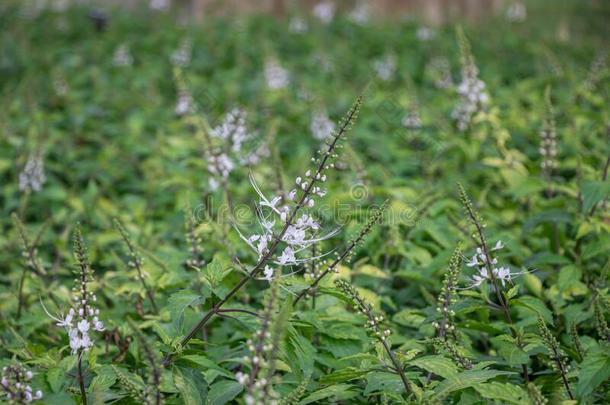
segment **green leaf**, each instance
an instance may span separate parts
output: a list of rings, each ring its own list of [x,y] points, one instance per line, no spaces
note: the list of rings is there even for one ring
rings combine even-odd
[[[405,388],[400,377],[396,373],[380,372],[371,372],[367,378],[367,384],[363,395],[368,395],[375,392],[404,392]]]
[[[473,387],[476,385],[501,375],[508,375],[513,373],[504,371],[494,370],[468,370],[451,377],[441,382],[434,390],[434,395],[437,399],[441,399],[452,392],[463,389]]]
[[[53,392],[59,392],[65,383],[65,370],[59,367],[57,367],[49,370],[46,374],[46,378]]]
[[[219,365],[214,361],[202,355],[196,355],[181,355],[177,360],[177,362],[182,363],[191,363],[190,366],[195,365],[200,366],[204,371],[213,370],[219,374],[229,378],[233,378],[234,374]]]
[[[324,403],[328,403],[345,400],[349,399],[357,395],[357,391],[353,390],[354,386],[347,384],[339,384],[326,387],[321,389],[314,392],[299,402],[300,405],[303,405],[320,401],[327,398],[332,398],[332,401],[324,401]]]
[[[489,382],[490,383],[477,384],[472,387],[484,398],[497,400],[504,404],[516,404],[520,405],[526,403],[530,403],[526,400],[526,392],[520,387],[509,383]]]
[[[598,203],[608,198],[610,194],[610,182],[606,181],[584,181],[582,184],[581,189],[583,200],[583,206],[582,204],[583,213],[587,213]]]
[[[522,307],[532,311],[536,314],[532,316],[539,316],[543,318],[548,324],[553,325],[553,317],[551,312],[541,300],[537,298],[528,296],[523,296],[519,298],[512,301],[511,302],[512,305]]]
[[[450,378],[458,373],[458,369],[453,361],[443,356],[437,355],[432,355],[415,359],[410,361],[409,365],[417,366],[427,371],[435,374],[440,376],[444,378]]]
[[[577,397],[584,398],[592,393],[598,386],[609,378],[610,378],[610,351],[607,344],[603,344],[600,349],[587,353],[580,366],[580,370],[578,374],[578,384],[576,390]]]
[[[189,290],[183,290],[173,294],[169,297],[167,306],[164,308],[169,311],[172,323],[177,331],[180,332],[182,328],[183,319],[185,310],[188,306],[198,304],[202,297]]]
[[[243,386],[235,381],[227,380],[222,380],[217,382],[212,385],[208,394],[208,403],[212,405],[222,405],[227,403],[231,401],[238,395],[243,391]]]
[[[207,394],[207,386],[200,372],[195,370],[177,367],[173,367],[173,377],[174,383],[181,395],[181,401],[186,405],[203,405]]]
[[[319,380],[320,384],[327,385],[340,383],[360,378],[368,371],[353,367],[347,367],[342,369],[334,371],[335,372],[322,376]]]

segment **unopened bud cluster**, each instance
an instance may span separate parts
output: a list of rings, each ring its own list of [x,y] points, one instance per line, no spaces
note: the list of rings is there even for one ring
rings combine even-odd
[[[0,399],[5,400],[11,404],[26,404],[42,398],[43,394],[41,390],[34,391],[30,384],[33,377],[33,373],[20,364],[15,364],[13,365],[7,366],[2,369],[2,375],[0,381]]]
[[[391,333],[391,331],[383,326],[384,318],[382,315],[376,315],[373,311],[371,305],[364,301],[354,287],[346,281],[338,278],[335,282],[336,287],[348,297],[352,303],[353,310],[361,314],[366,316],[367,320],[364,326],[367,329],[372,333],[377,340],[384,342],[387,340]]]
[[[555,123],[554,114],[548,91],[546,96],[547,100],[547,111],[543,126],[540,133],[540,143],[539,152],[542,159],[541,168],[546,179],[550,177],[553,169],[557,167],[557,137]]]

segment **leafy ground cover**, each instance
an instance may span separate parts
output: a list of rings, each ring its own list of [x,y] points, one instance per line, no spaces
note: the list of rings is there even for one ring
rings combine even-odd
[[[319,7],[313,16],[294,16],[285,21],[267,17],[215,18],[198,25],[177,25],[171,14],[160,12],[113,12],[104,17],[79,7],[39,10],[9,2],[0,6],[1,135],[0,140],[0,333],[1,399],[10,403],[225,404],[393,403],[526,404],[561,403],[601,404],[610,401],[609,255],[610,225],[608,166],[610,161],[609,72],[606,60],[608,6],[598,2],[573,2],[558,16],[540,4],[476,26],[428,28],[413,20],[389,23],[367,21],[365,12],[334,15]]]

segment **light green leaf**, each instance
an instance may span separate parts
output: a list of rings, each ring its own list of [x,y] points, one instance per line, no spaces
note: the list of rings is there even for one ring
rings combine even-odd
[[[212,385],[208,394],[208,403],[212,405],[223,405],[231,401],[238,395],[243,391],[243,386],[235,381],[227,380],[222,380],[217,382]]]
[[[610,378],[610,350],[606,344],[604,344],[598,349],[587,354],[580,366],[580,370],[578,374],[578,383],[576,391],[576,397],[583,398],[591,394],[598,386],[609,378]]]
[[[299,402],[300,405],[303,405],[311,403],[315,403],[324,399],[331,398],[333,402],[349,399],[357,395],[357,391],[353,390],[354,386],[347,384],[338,384],[327,387],[321,389],[314,392]],[[322,403],[330,403],[331,401],[325,401]]]
[[[529,402],[525,399],[527,394],[525,392],[521,387],[509,383],[489,382],[487,383],[477,384],[472,387],[484,398],[496,400],[503,404],[515,404],[520,405]]]
[[[458,373],[458,369],[453,361],[443,356],[437,355],[432,355],[415,359],[410,361],[409,365],[417,366],[427,371],[435,374],[440,376],[444,378],[450,378]]]
[[[434,395],[437,399],[441,399],[452,392],[466,388],[473,387],[478,384],[499,376],[513,374],[513,373],[504,371],[494,370],[468,370],[451,377],[441,382],[434,390]]]

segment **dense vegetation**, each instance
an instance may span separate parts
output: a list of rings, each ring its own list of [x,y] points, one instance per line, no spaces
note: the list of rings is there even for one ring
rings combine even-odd
[[[58,404],[391,403],[528,404],[559,403],[601,404],[610,402],[609,251],[610,76],[606,61],[608,7],[601,2],[583,2],[559,15],[535,8],[477,25],[427,29],[415,21],[376,23],[357,14],[337,16],[329,23],[308,17],[277,20],[269,17],[215,18],[198,25],[177,25],[170,12],[116,12],[104,17],[87,9],[37,10],[8,2],[0,7],[0,180],[0,327],[1,401]]]

